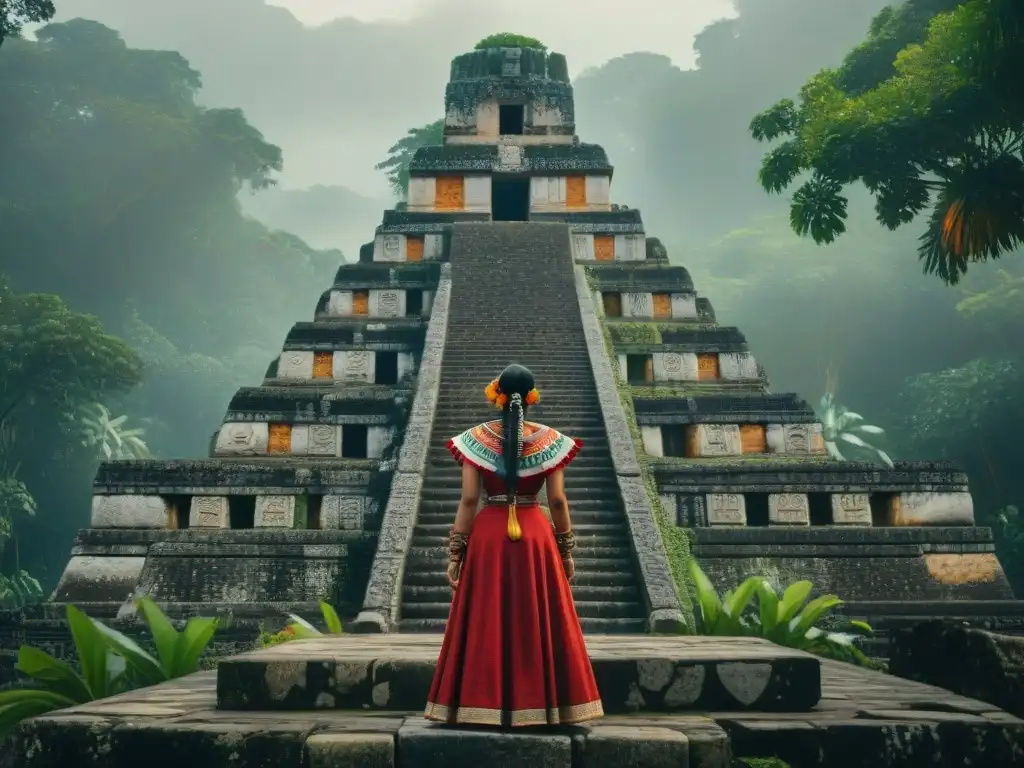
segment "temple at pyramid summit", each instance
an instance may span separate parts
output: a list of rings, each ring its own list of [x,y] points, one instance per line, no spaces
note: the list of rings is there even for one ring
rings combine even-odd
[[[749,575],[764,575],[780,586],[802,578],[845,599],[847,615],[868,621],[879,631],[872,650],[883,655],[886,630],[934,616],[1000,626],[1022,616],[995,553],[991,530],[976,526],[965,473],[944,462],[898,462],[894,467],[830,459],[814,411],[796,394],[774,393],[740,329],[720,323],[709,299],[699,295],[686,268],[673,264],[636,209],[613,202],[613,166],[603,149],[578,138],[566,59],[535,48],[488,48],[455,57],[445,92],[444,143],[418,150],[411,164],[407,203],[387,211],[356,263],[342,265],[308,318],[295,322],[263,381],[239,388],[210,442],[208,459],[107,461],[96,475],[91,522],[77,537],[69,563],[49,603],[24,613],[2,643],[28,642],[59,653],[68,644],[62,606],[73,602],[98,618],[132,624],[133,598],[149,594],[174,616],[231,616],[218,638],[221,652],[250,647],[260,627],[280,626],[289,612],[316,618],[318,600],[334,604],[352,632],[441,632],[451,603],[445,578],[447,533],[460,496],[460,471],[445,447],[448,438],[494,415],[483,388],[508,362],[533,369],[543,398],[530,417],[584,440],[584,449],[565,476],[578,543],[573,591],[584,632],[606,634],[683,631],[693,626],[692,609],[676,583],[693,556],[723,592]]]

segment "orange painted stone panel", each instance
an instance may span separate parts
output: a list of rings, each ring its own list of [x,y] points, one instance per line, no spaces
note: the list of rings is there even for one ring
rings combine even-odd
[[[720,377],[718,353],[698,354],[698,381],[718,380]]]
[[[740,432],[742,451],[745,454],[758,454],[767,452],[766,429],[764,425],[740,425]]]
[[[647,356],[644,361],[644,383],[651,383],[655,381],[654,373],[653,356]]]
[[[617,293],[606,293],[602,294],[605,315],[608,317],[621,317],[621,295]]]
[[[568,176],[566,180],[566,204],[567,208],[585,208],[587,205],[586,190],[586,176]]]
[[[594,235],[594,249],[595,259],[599,261],[610,261],[614,260],[614,236],[608,235]]]
[[[671,318],[672,312],[671,294],[656,293],[652,295],[653,311],[653,319],[667,319]]]
[[[324,378],[329,379],[333,378],[333,362],[334,352],[314,352],[313,374],[313,378]]]
[[[464,210],[464,178],[460,176],[439,176],[436,180],[435,208],[439,210]]]
[[[924,556],[929,574],[934,581],[947,585],[958,585],[992,583],[999,579],[1002,570],[995,553],[978,553],[976,554],[929,554]]]
[[[688,425],[685,429],[685,458],[698,458],[700,455],[699,442],[698,425]]]
[[[275,454],[291,454],[291,438],[292,426],[289,424],[275,423],[270,423],[269,428],[268,453]]]
[[[369,291],[353,291],[352,308],[352,315],[369,315]]]
[[[417,262],[423,260],[424,250],[424,238],[421,236],[407,236],[407,261],[412,262]]]

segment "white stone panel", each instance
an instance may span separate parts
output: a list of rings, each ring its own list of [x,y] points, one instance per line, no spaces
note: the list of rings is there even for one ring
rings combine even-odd
[[[585,179],[586,198],[588,207],[607,208],[610,204],[610,177],[605,175],[599,176],[588,175]]]
[[[622,317],[626,318],[649,319],[653,317],[653,298],[651,293],[622,293],[621,298]]]
[[[370,289],[369,294],[369,316],[390,318],[399,317],[404,317],[406,312],[406,291],[399,289]]]
[[[621,376],[623,381],[628,380],[628,360],[627,355],[623,354],[616,355]]]
[[[696,304],[696,294],[690,293],[675,293],[671,295],[671,308],[672,318],[676,320],[695,320],[698,316]]]
[[[591,234],[573,234],[572,239],[573,255],[574,259],[591,261],[595,260],[594,241],[594,236]]]
[[[369,507],[369,500],[362,496],[336,495],[325,495],[322,500],[321,513],[321,527],[326,530],[363,530],[365,523],[365,517]]]
[[[719,353],[719,361],[720,379],[725,380],[733,380],[756,379],[758,371],[754,356],[749,353],[724,353]]]
[[[614,235],[614,259],[618,261],[641,261],[646,258],[645,247],[645,239],[643,235]]]
[[[697,357],[695,353],[653,353],[652,358],[654,380],[672,382],[697,381]]]
[[[88,588],[93,585],[100,586],[107,590],[112,589],[123,588],[126,599],[131,595],[137,585],[146,561],[146,556],[110,556],[74,555],[69,560],[54,594],[58,597],[77,588]]]
[[[333,368],[332,376],[335,380],[350,383],[373,384],[375,380],[375,352],[367,350],[348,350],[334,353]]]
[[[491,211],[491,175],[466,175],[464,179],[464,209],[468,211]]]
[[[292,495],[269,495],[256,497],[254,528],[285,528],[290,529],[295,527],[296,496]]]
[[[565,176],[559,177],[531,177],[531,207],[539,209],[564,208],[566,204],[567,191],[567,181]]]
[[[786,455],[802,455],[819,454],[825,451],[822,436],[822,428],[820,423],[807,424],[768,425],[766,429],[766,441],[768,452]]]
[[[329,295],[326,311],[327,315],[331,316],[348,317],[352,316],[353,308],[353,291],[338,291],[332,290]]]
[[[379,459],[391,443],[394,437],[394,430],[389,427],[370,426],[367,431],[367,458],[372,459]],[[343,432],[342,436],[344,440],[344,427],[342,427]]]
[[[169,520],[168,505],[161,496],[127,494],[123,495],[96,495],[92,497],[91,528],[115,528],[158,529],[167,528]]]
[[[729,456],[742,454],[742,446],[739,425],[733,424],[716,425],[712,424],[700,424],[695,426],[697,441],[697,453],[699,457]]]
[[[222,424],[215,443],[215,455],[222,456],[249,456],[266,455],[269,437],[269,425],[264,422],[240,422]]]
[[[662,431],[660,426],[642,425],[640,429],[643,446],[646,453],[651,456],[660,457],[664,455]]]
[[[313,351],[298,351],[292,350],[283,352],[279,358],[277,374],[277,378],[300,380],[309,380],[313,378],[314,355]]]
[[[399,234],[379,234],[375,236],[373,258],[374,262],[405,262],[407,258],[407,239],[405,235]]]
[[[741,494],[708,494],[706,498],[707,504],[707,517],[709,526],[745,526],[747,522],[745,503],[745,497]]]
[[[424,247],[423,260],[435,260],[442,257],[444,245],[443,235],[437,234],[426,234],[424,237]]]
[[[436,177],[411,177],[409,181],[408,194],[408,199],[407,203],[410,210],[434,209],[436,197]]]
[[[328,424],[304,425],[307,432],[306,455],[320,457],[339,457],[341,442],[341,426]]]
[[[475,120],[475,124],[478,136],[496,137],[499,135],[500,123],[500,113],[499,106],[496,100],[488,100],[479,104],[476,111]]]
[[[972,495],[968,492],[912,492],[899,494],[898,512],[894,517],[893,524],[899,526],[973,526],[975,522]]]
[[[291,441],[290,452],[291,456],[306,456],[308,451],[309,433],[309,425],[301,424],[296,424],[292,426],[290,437]]]
[[[792,526],[806,526],[810,525],[809,497],[805,494],[791,494],[769,494],[769,525]]]
[[[861,526],[872,526],[872,517],[868,494],[858,493],[848,493],[844,494],[831,494],[832,523],[836,525]]]
[[[397,370],[399,382],[404,380],[415,372],[415,359],[413,353],[401,352],[397,354]]]
[[[229,505],[227,496],[193,496],[191,503],[189,521],[189,528],[225,529],[230,527]]]
[[[551,127],[562,126],[564,123],[564,117],[560,109],[544,105],[535,101],[532,105],[532,125],[536,127]]]

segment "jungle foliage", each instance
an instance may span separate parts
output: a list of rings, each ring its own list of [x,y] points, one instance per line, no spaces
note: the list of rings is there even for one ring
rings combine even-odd
[[[507,47],[512,48],[533,48],[543,50],[547,50],[548,47],[535,38],[508,32],[491,34],[477,42],[474,47],[475,50],[481,50],[491,48]]]

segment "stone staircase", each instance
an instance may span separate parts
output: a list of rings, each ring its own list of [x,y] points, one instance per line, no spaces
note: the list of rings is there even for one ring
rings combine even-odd
[[[460,494],[461,471],[445,447],[449,438],[480,422],[496,418],[497,412],[484,398],[483,387],[509,363],[521,363],[534,371],[542,401],[528,416],[584,441],[583,451],[566,470],[566,485],[578,544],[573,592],[584,632],[608,634],[644,632],[645,616],[626,523],[590,365],[577,302],[568,228],[565,224],[490,223],[455,225],[451,244],[452,296],[441,383],[420,510],[406,564],[399,627],[402,632],[444,631],[452,595],[445,578],[448,530],[454,518]]]

